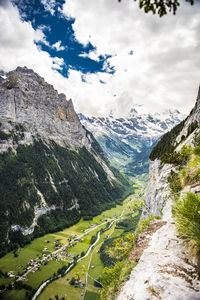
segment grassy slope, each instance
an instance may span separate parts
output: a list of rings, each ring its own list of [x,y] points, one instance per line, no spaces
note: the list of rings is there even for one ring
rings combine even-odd
[[[100,254],[96,252],[99,250],[102,243],[105,239],[105,235],[106,236],[112,233],[111,237],[118,237],[125,231],[122,229],[115,229],[114,225],[107,231],[102,234],[99,240],[98,244],[88,257],[82,261],[71,271],[66,276],[55,281],[46,287],[42,294],[37,298],[40,300],[45,300],[55,295],[59,295],[59,297],[66,297],[66,299],[77,300],[82,299],[81,295],[85,291],[82,289],[76,288],[68,283],[70,279],[78,273],[81,274],[81,279],[84,283],[85,277],[85,273],[88,267],[89,259],[92,254],[92,258],[90,266],[95,265],[94,269],[90,268],[89,271],[89,275],[94,278],[97,279],[102,276],[104,266],[100,258]],[[143,199],[140,199],[144,189],[143,186],[141,190],[141,182],[138,181],[134,183],[135,192],[134,197],[130,196],[123,202],[124,206],[119,206],[119,205],[112,209],[104,212],[102,215],[105,218],[107,218],[115,216],[120,215],[124,207],[124,216],[128,215],[134,208],[142,205]],[[87,291],[84,300],[91,299],[95,300],[98,299],[101,291],[101,289],[94,286],[94,280],[88,277],[88,282]],[[127,204],[132,198],[136,199],[131,203]],[[134,213],[133,217],[136,215]]]
[[[49,251],[54,251],[54,242],[59,239],[62,244],[67,243],[69,238],[75,234],[80,235],[93,224],[99,224],[106,219],[108,220],[114,216],[119,216],[122,210],[130,199],[130,195],[124,202],[123,206],[119,205],[109,210],[105,211],[91,220],[89,221],[84,221],[83,219],[76,224],[62,231],[55,233],[46,235],[42,237],[36,239],[28,245],[18,251],[18,257],[14,257],[12,251],[0,259],[0,269],[3,273],[7,273],[8,271],[12,271],[16,272],[17,266],[21,267],[17,270],[22,273],[26,266],[28,261],[37,257],[39,255],[40,257],[43,253],[47,254],[50,252],[43,252],[43,248],[47,247]],[[50,261],[46,266],[42,266],[40,271],[33,273],[29,274],[28,279],[25,283],[33,287],[34,288],[38,288],[42,281],[47,279],[63,265],[63,262]],[[79,254],[83,251],[86,251],[89,247],[91,236],[95,234],[101,228],[98,228],[90,233],[85,237],[83,242],[79,243],[68,251],[74,254]],[[0,284],[6,284],[10,283],[13,279],[9,278],[0,277]],[[7,299],[10,294],[9,299],[13,299],[13,292],[9,291],[2,295],[2,299]],[[130,204],[124,211],[125,214],[129,212],[133,208]],[[15,291],[16,297],[21,297],[21,291]],[[107,232],[101,237],[100,242],[103,238],[107,233]],[[120,231],[119,230],[114,233],[119,235]],[[46,242],[48,239],[49,243]]]

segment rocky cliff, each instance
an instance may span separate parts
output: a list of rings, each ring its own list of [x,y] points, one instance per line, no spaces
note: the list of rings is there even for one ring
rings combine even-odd
[[[111,168],[101,148],[92,135],[81,124],[73,106],[72,100],[67,100],[64,94],[60,94],[42,78],[32,70],[19,67],[17,69],[6,74],[1,72],[0,77],[0,200],[1,209],[0,216],[0,235],[1,255],[14,247],[22,246],[32,238],[51,231],[59,230],[76,222],[83,216],[89,218],[120,201],[128,185],[127,181],[113,168]]]
[[[49,140],[49,139],[54,140],[61,146],[71,145],[75,148],[84,146],[90,151],[91,143],[89,139],[86,135],[86,131],[81,124],[73,106],[72,100],[67,100],[65,94],[60,94],[49,84],[41,77],[32,70],[25,68],[18,67],[16,70],[10,72],[2,77],[2,83],[0,86],[0,93],[1,97],[0,108],[1,128],[4,132],[14,130],[10,124],[14,123],[23,125],[26,130],[24,130],[24,138],[20,140],[20,144],[32,142],[34,137],[38,134],[43,138]],[[6,151],[9,147],[9,138],[8,142],[4,140],[1,144],[1,152]]]
[[[151,154],[152,159],[150,163],[146,203],[143,213],[143,218],[147,217],[151,214],[155,216],[160,216],[161,220],[151,222],[152,226],[157,224],[157,230],[150,235],[146,233],[142,238],[149,240],[139,260],[138,264],[131,273],[129,281],[126,283],[117,299],[120,300],[132,299],[137,300],[158,299],[165,300],[177,300],[181,299],[188,300],[192,299],[196,300],[200,298],[199,263],[199,256],[194,250],[196,246],[195,235],[191,238],[186,234],[186,230],[181,233],[177,229],[178,224],[171,209],[177,209],[174,200],[174,196],[179,204],[178,208],[186,202],[186,192],[190,191],[196,193],[200,192],[197,173],[199,172],[199,154],[195,157],[190,155],[192,161],[184,168],[186,153],[191,152],[190,148],[181,148],[185,145],[190,145],[192,149],[196,145],[198,150],[199,144],[200,100],[200,90],[199,92],[195,106],[188,117],[180,124],[174,128],[169,133],[165,134],[161,140],[153,150]],[[193,220],[195,217],[195,209],[192,203],[188,201],[191,212],[190,216]],[[198,231],[198,219],[194,219],[195,227]],[[183,212],[187,215],[188,206]],[[140,238],[137,239],[136,244],[140,243]],[[184,149],[181,154],[177,152],[182,149]]]

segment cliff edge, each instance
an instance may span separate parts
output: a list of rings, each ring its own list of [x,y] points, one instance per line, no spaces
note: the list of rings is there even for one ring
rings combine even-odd
[[[199,202],[200,182],[195,174],[199,173],[199,151],[197,160],[196,156],[191,163],[186,164],[186,151],[189,158],[194,157],[192,150],[195,146],[199,147],[199,141],[200,132],[199,128],[200,118],[200,93],[199,91],[195,106],[188,117],[180,124],[174,128],[169,133],[165,134],[161,140],[153,150],[151,155],[146,202],[146,205],[143,211],[143,218],[147,218],[150,215],[159,216],[160,220],[156,220],[152,221],[150,226],[154,226],[157,229],[152,232],[144,232],[136,241],[136,249],[147,241],[139,256],[136,255],[138,251],[133,250],[132,259],[138,261],[137,265],[131,272],[130,278],[122,288],[116,300],[152,300],[156,299],[165,300],[200,300],[199,263],[199,256],[191,252],[191,247],[189,247],[187,238],[177,230],[177,223],[173,213],[174,205],[174,197],[177,196],[178,202],[184,204],[186,192],[194,192]],[[190,146],[184,149],[184,145]]]

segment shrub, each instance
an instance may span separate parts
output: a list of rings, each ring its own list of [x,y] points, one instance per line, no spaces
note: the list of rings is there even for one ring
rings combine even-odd
[[[94,281],[94,286],[97,287],[102,288],[101,280],[102,280],[100,276],[98,279]]]
[[[165,133],[161,139],[153,149],[150,155],[150,159],[153,160],[157,159],[158,158],[162,158],[162,157],[165,153],[169,153],[173,152],[176,147],[176,138],[183,128],[185,123],[185,120],[183,120],[183,121],[170,130],[169,132]]]
[[[0,139],[3,140],[8,140],[10,136],[10,133],[5,133],[5,132],[0,130]]]
[[[69,283],[71,284],[69,285],[75,285],[76,280],[74,279],[76,278],[72,277]]]
[[[182,189],[182,187],[181,182],[179,177],[179,173],[177,173],[172,170],[171,170],[170,174],[167,180],[169,184],[170,188],[173,193],[177,193],[181,191]]]
[[[81,257],[85,256],[86,252],[85,254],[85,251],[82,251],[81,253]]]
[[[199,156],[200,156],[200,146],[196,146],[193,150],[193,153]]]
[[[176,202],[173,207],[173,212],[175,219],[177,223],[177,227],[180,234],[181,235],[189,242],[194,242],[197,251],[200,251],[200,198],[199,196],[192,193],[187,193],[185,197],[184,198],[177,201]]]
[[[10,76],[6,79],[7,80],[3,82],[3,86],[7,88],[8,89],[16,88],[18,84],[18,82],[16,78],[12,76]]]
[[[94,244],[97,239],[97,236],[92,236],[90,242],[91,245]]]
[[[191,146],[188,146],[184,145],[180,151],[176,152],[175,151],[171,153],[165,153],[162,157],[161,159],[162,165],[166,163],[168,163],[173,164],[177,166],[181,166],[186,164],[190,158],[192,151],[192,150]]]

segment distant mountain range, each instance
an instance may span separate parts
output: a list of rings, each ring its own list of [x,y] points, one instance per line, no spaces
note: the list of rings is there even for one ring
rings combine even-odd
[[[86,129],[93,133],[93,134],[107,155],[111,163],[129,176],[133,176],[139,174],[147,173],[149,164],[149,154],[154,146],[164,133],[168,131],[184,119],[186,116],[177,110],[168,110],[161,114],[158,113],[150,114],[145,113],[142,105],[134,105],[127,117],[115,117],[112,113],[107,117],[88,117],[82,114],[79,114],[79,118]]]

